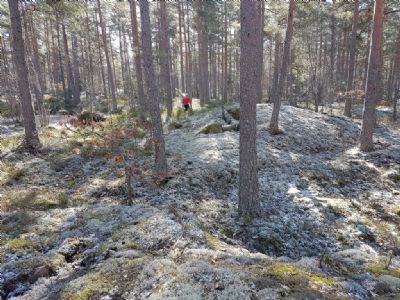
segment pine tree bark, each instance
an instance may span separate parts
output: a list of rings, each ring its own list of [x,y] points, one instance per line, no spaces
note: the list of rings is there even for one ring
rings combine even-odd
[[[261,9],[258,14],[261,29],[260,38],[258,58],[259,65],[257,67],[258,75],[256,76],[260,77],[260,81],[256,82],[258,83],[257,92],[257,102],[260,103],[262,102],[262,87],[263,67],[263,48],[264,34],[263,30],[264,26],[264,14],[265,6],[264,1],[261,1]]]
[[[182,93],[186,92],[185,87],[184,65],[183,54],[183,48],[182,29],[182,15],[181,4],[180,0],[177,4],[178,10],[178,26],[179,44],[180,64],[180,71],[181,87],[181,91]]]
[[[382,46],[383,40],[383,24],[384,0],[376,0],[374,7],[374,18],[369,59],[368,70],[368,74],[365,99],[364,104],[363,119],[360,137],[360,151],[373,151],[373,134],[376,121],[376,107],[377,103],[382,97],[382,91],[381,87],[382,77],[382,66],[383,50]]]
[[[80,102],[80,75],[79,68],[78,47],[78,42],[77,37],[75,33],[72,33],[72,58],[73,62],[72,66],[73,78],[73,87],[72,92],[75,106],[79,104]]]
[[[96,27],[96,34],[97,48],[99,56],[100,69],[101,73],[101,78],[103,90],[104,97],[108,98],[107,84],[106,83],[104,67],[103,58],[101,47],[101,42],[99,30],[98,18],[97,9],[95,8],[94,12],[95,18],[94,16]]]
[[[253,17],[258,14],[261,6],[260,2],[249,0],[242,0],[240,3],[240,22],[241,26],[240,45],[241,49],[240,64],[240,135],[239,188],[239,213],[246,217],[250,217],[255,216],[260,213],[259,190],[257,168],[257,159],[256,138],[257,134],[256,119],[257,92],[258,80],[262,79],[257,77],[257,70],[259,62],[259,48],[261,29],[259,18]]]
[[[347,81],[347,86],[346,90],[349,91],[353,90],[353,81],[355,65],[356,47],[356,39],[358,23],[359,7],[359,1],[355,0],[354,3],[353,21],[352,26],[352,30],[350,42],[350,51],[348,68]],[[346,96],[345,102],[344,115],[351,118],[352,97]]]
[[[69,100],[68,96],[67,98],[65,77],[63,63],[63,57],[61,48],[60,31],[60,27],[59,22],[57,16],[56,19],[56,23],[57,43],[57,56],[55,59],[58,69],[58,82],[61,82],[62,86],[62,91],[64,99],[64,106],[69,108],[70,104]]]
[[[133,46],[135,65],[136,79],[138,94],[138,103],[142,114],[147,111],[147,102],[145,97],[143,85],[141,57],[139,41],[138,27],[136,7],[136,1],[130,1],[131,22],[131,26],[133,38]]]
[[[186,76],[187,80],[186,79],[187,85],[187,91],[192,98],[193,92],[193,85],[192,83],[193,71],[192,54],[191,49],[190,28],[189,7],[189,3],[187,0],[186,4],[187,20],[186,26],[187,44],[187,57],[186,64],[188,68],[187,69],[188,71]]]
[[[86,76],[87,80],[87,92],[89,95],[89,109],[90,113],[93,113],[93,106],[95,99],[95,89],[93,71],[93,61],[92,46],[90,36],[91,35],[89,23],[88,6],[88,0],[85,1],[86,19],[86,32],[87,50],[87,54],[88,60]]]
[[[207,2],[201,1],[198,4],[197,17],[198,25],[197,23],[198,37],[198,56],[199,54],[198,62],[199,74],[198,78],[199,80],[199,84],[200,104],[202,107],[209,102],[209,72],[208,49],[208,31],[205,18]]]
[[[170,51],[168,29],[167,14],[166,5],[164,1],[160,1],[160,16],[161,38],[161,45],[160,49],[161,51],[160,56],[161,68],[161,74],[163,82],[164,100],[166,104],[167,108],[167,114],[170,118],[172,111],[172,98],[170,74]]]
[[[336,41],[336,21],[335,10],[336,0],[332,0],[331,25],[331,37],[330,56],[330,79],[332,87],[335,88],[335,84],[334,80],[335,80],[334,74],[335,58],[336,47],[335,49]]]
[[[112,107],[112,111],[117,111],[117,105],[116,94],[115,85],[112,66],[111,64],[111,60],[107,41],[107,37],[105,25],[103,19],[100,2],[100,0],[97,0],[97,5],[101,30],[103,43],[104,47],[104,53],[105,51],[107,69],[108,81],[111,93]]]
[[[120,60],[121,70],[121,78],[123,90],[123,93],[126,97],[127,93],[127,86],[126,73],[127,73],[125,69],[126,63],[125,65],[125,60],[123,46],[122,32],[121,25],[121,20],[119,17],[118,22],[118,29],[119,49]]]
[[[274,52],[274,64],[273,68],[274,70],[271,89],[270,98],[273,102],[276,97],[276,92],[278,85],[279,74],[280,60],[279,61],[280,55],[280,48],[281,38],[280,33],[275,33],[275,38],[274,45],[275,43]]]
[[[397,103],[399,99],[400,89],[400,51],[397,51],[395,56],[395,60],[393,70],[394,68],[393,75],[394,87],[393,106],[393,110],[392,119],[395,120],[397,119]],[[400,28],[398,31],[398,35],[396,45],[396,49],[400,49]]]
[[[281,103],[281,99],[282,93],[286,79],[290,57],[290,52],[291,42],[293,34],[293,22],[295,7],[295,0],[290,0],[288,13],[286,34],[285,38],[280,77],[278,81],[278,87],[275,92],[275,96],[272,114],[270,123],[269,130],[271,134],[278,134],[282,132],[279,128],[279,123],[278,125],[279,118],[279,114]]]
[[[227,17],[228,13],[227,8],[227,2],[224,2],[224,56],[223,60],[224,64],[223,65],[223,83],[222,81],[223,87],[223,97],[222,97],[224,104],[227,100],[228,82],[228,31],[228,21]]]
[[[64,48],[64,52],[66,61],[67,81],[67,85],[66,96],[68,100],[67,102],[68,104],[66,108],[71,109],[74,105],[72,98],[72,92],[74,88],[74,82],[72,70],[70,57],[69,52],[68,42],[66,33],[66,29],[63,20],[61,24],[63,40]]]
[[[152,49],[151,33],[149,9],[149,5],[148,1],[139,1],[140,9],[141,25],[142,27],[141,34],[143,53],[144,71],[149,102],[151,106],[149,110],[150,110],[152,121],[153,139],[155,150],[155,172],[162,174],[166,174],[167,170],[167,164],[165,150],[165,146],[162,123],[161,119],[156,87]]]
[[[34,29],[32,25],[32,18],[31,14],[27,11],[25,11],[23,19],[25,38],[25,42],[26,58],[28,67],[28,71],[32,80],[31,88],[35,96],[37,107],[39,113],[40,125],[45,127],[48,123],[47,116],[45,111],[43,97],[43,83],[41,67],[39,61],[39,56],[37,40],[36,34]]]
[[[27,149],[34,152],[38,150],[41,146],[39,139],[35,121],[35,117],[33,109],[31,96],[29,88],[28,73],[25,57],[25,48],[22,33],[21,18],[18,6],[18,1],[12,0],[7,0],[9,8],[13,43],[12,44],[15,64],[17,76],[17,80],[22,112],[24,129],[25,129],[25,138],[24,142]]]

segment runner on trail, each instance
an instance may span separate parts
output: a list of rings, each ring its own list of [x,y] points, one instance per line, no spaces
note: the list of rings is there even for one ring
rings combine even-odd
[[[183,104],[185,112],[186,111],[188,111],[190,107],[191,101],[191,100],[188,94],[183,94],[182,104]]]

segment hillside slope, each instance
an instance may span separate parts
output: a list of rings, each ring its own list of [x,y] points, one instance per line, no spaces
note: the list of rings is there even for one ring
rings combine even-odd
[[[4,299],[190,299],[389,299],[400,295],[400,246],[399,241],[400,209],[400,133],[385,127],[377,128],[377,146],[375,151],[367,154],[361,153],[356,148],[359,125],[349,120],[286,106],[282,107],[281,125],[286,134],[272,137],[267,131],[271,105],[259,104],[257,110],[259,175],[262,217],[252,220],[242,220],[236,213],[239,154],[239,132],[233,131],[205,134],[199,132],[206,126],[212,124],[225,124],[220,108],[199,112],[178,121],[183,127],[166,132],[166,145],[171,177],[161,188],[152,184],[150,174],[144,174],[146,180],[133,180],[134,199],[132,205],[125,205],[123,166],[100,155],[85,156],[86,142],[72,130],[51,127],[40,130],[45,146],[44,152],[35,157],[24,153],[9,153],[1,163],[2,200],[0,258],[0,293]],[[142,167],[152,163],[152,156],[144,155],[135,160]],[[389,270],[383,267],[391,252],[393,256]]]

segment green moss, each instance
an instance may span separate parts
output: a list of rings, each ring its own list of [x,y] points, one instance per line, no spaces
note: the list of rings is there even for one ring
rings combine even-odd
[[[223,126],[220,124],[211,124],[209,125],[208,125],[201,130],[200,133],[207,134],[219,133],[223,132]]]
[[[58,204],[63,207],[67,207],[68,205],[68,201],[69,197],[65,192],[61,192],[58,196]]]
[[[137,242],[133,240],[129,242],[129,248],[133,249],[137,249],[138,247]]]
[[[9,183],[14,180],[18,181],[19,180],[20,180],[28,175],[28,172],[24,169],[18,168],[14,165],[8,164],[3,167],[4,172],[8,173],[7,174],[7,176],[0,181],[0,186],[5,185]]]
[[[0,135],[0,150],[15,148],[21,141],[22,139],[22,135],[18,134],[19,135],[6,136]]]
[[[112,283],[109,278],[100,273],[96,273],[98,274],[93,275],[88,278],[88,282],[86,283],[84,288],[73,295],[70,299],[73,300],[85,300],[93,298],[93,299],[98,298],[93,296],[98,295],[100,295],[105,292],[112,288]]]
[[[124,237],[124,233],[119,231],[115,232],[114,232],[111,237],[113,241],[113,242],[117,242],[118,241]]]
[[[285,264],[276,264],[272,266],[273,267],[269,270],[269,274],[272,275],[282,278],[283,278],[291,276],[296,276],[300,275],[300,270],[294,266],[289,265]]]
[[[366,271],[375,275],[376,276],[384,275],[388,275],[400,278],[400,269],[389,269],[391,268],[386,269],[384,265],[378,264],[368,264],[366,268]]]
[[[321,275],[313,275],[309,277],[309,283],[319,288],[321,288],[325,286],[333,286],[335,285],[335,281],[334,280]]]
[[[98,212],[94,211],[86,211],[83,216],[86,219],[96,219],[102,222],[107,222],[113,219],[114,215],[112,213],[106,214],[107,213],[102,214]]]
[[[58,270],[65,265],[66,261],[64,256],[58,253],[52,253],[48,258],[48,263],[50,267],[54,270]]]
[[[183,230],[185,231],[189,231],[192,227],[192,225],[188,223],[187,223],[183,225]]]
[[[20,239],[14,239],[9,241],[8,241],[5,246],[8,249],[17,252],[21,252],[27,250],[31,250],[38,246],[37,242],[33,241],[34,240]]]
[[[3,195],[2,204],[2,209],[6,211],[21,210],[29,209],[33,207],[37,197],[37,192],[35,191],[23,191],[19,192],[8,192]]]
[[[220,245],[221,243],[221,241],[208,232],[204,232],[205,237],[209,246],[214,247],[216,247]]]
[[[200,223],[199,226],[203,233],[208,245],[212,248],[214,248],[220,245],[221,243],[221,241],[210,233],[206,227],[203,223]]]

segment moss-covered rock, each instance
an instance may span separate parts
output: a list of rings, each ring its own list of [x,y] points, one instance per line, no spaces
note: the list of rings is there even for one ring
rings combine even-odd
[[[183,127],[184,126],[180,123],[175,121],[171,121],[168,126],[169,129],[171,130],[175,129],[179,129]]]
[[[318,288],[322,288],[328,286],[333,286],[336,284],[334,280],[330,278],[326,277],[322,275],[313,275],[309,277],[309,281],[311,286],[314,286]]]
[[[228,112],[235,120],[239,120],[240,118],[240,108],[236,108],[234,109],[229,109]]]
[[[4,247],[5,247],[6,252],[11,253],[19,254],[23,253],[34,252],[39,246],[37,242],[29,239],[12,239],[6,243]]]
[[[78,115],[78,120],[84,123],[85,124],[89,124],[92,122],[90,121],[97,122],[101,122],[106,120],[106,119],[102,114],[95,112],[83,111],[82,113]]]
[[[383,275],[389,275],[391,276],[400,278],[400,269],[398,269],[386,268],[384,265],[380,264],[368,264],[366,268],[366,271],[376,276]]]
[[[216,124],[210,124],[206,126],[202,129],[201,129],[200,133],[207,134],[222,133],[223,131],[223,126],[222,124],[218,124],[214,123]]]

